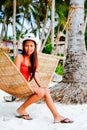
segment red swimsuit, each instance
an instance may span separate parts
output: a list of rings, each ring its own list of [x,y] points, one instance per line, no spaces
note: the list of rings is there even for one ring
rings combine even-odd
[[[29,66],[25,65],[25,56],[22,64],[21,62],[20,69],[20,71],[23,75],[28,82],[29,76],[28,67]]]

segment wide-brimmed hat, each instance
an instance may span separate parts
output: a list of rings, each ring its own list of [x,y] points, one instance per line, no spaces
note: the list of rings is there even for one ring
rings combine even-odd
[[[29,34],[24,35],[24,39],[23,37],[22,42],[24,42],[26,40],[31,40],[35,42],[37,45],[38,43],[38,39],[34,36],[35,35],[31,33]]]

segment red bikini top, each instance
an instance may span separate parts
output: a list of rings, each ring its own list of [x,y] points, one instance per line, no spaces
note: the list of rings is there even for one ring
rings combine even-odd
[[[25,56],[23,59],[23,63],[21,63],[20,67],[20,71],[27,81],[28,81],[29,77],[28,67],[29,66],[25,65]]]

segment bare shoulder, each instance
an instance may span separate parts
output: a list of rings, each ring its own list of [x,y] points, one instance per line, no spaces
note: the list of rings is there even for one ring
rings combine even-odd
[[[23,55],[21,54],[17,54],[15,58],[19,58],[17,59],[23,58]]]
[[[15,61],[21,61],[19,62],[23,61],[23,55],[21,54],[17,54],[15,58]]]

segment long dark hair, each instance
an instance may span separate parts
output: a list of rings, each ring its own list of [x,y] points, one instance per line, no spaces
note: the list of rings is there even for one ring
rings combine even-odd
[[[30,56],[31,67],[28,67],[28,71],[30,76],[30,80],[32,80],[32,79],[35,75],[36,70],[38,65],[38,61],[37,50],[37,46],[35,42],[33,41],[35,46],[35,50],[34,51]],[[24,41],[23,42],[23,49],[22,54],[25,55],[26,55],[25,48],[24,50],[26,41],[30,41],[31,40],[26,40]]]

